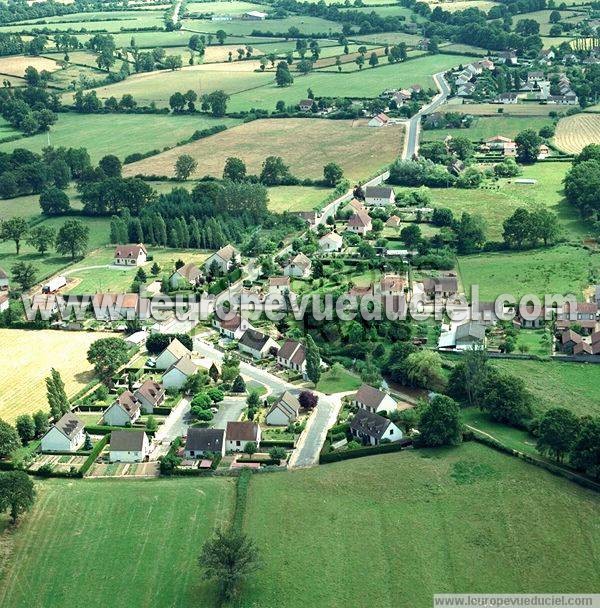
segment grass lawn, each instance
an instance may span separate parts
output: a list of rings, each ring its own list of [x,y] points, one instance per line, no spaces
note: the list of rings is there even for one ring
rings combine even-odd
[[[565,363],[558,361],[502,360],[493,360],[493,365],[523,379],[535,398],[535,407],[541,411],[554,407],[566,407],[579,416],[588,415],[600,415],[600,384],[598,380],[598,369],[594,364],[576,363]]]
[[[0,341],[2,345],[2,375],[0,379],[0,418],[11,422],[21,413],[32,413],[40,409],[47,409],[45,380],[53,366],[61,373],[68,397],[74,395],[94,378],[92,366],[86,361],[86,354],[89,346],[98,339],[112,335],[83,332],[66,332],[51,330],[26,330],[0,329]]]
[[[195,173],[198,177],[206,175],[221,177],[227,157],[234,156],[240,158],[247,164],[248,173],[259,174],[265,158],[271,155],[281,156],[296,177],[322,179],[324,165],[330,162],[337,162],[344,171],[345,176],[352,180],[363,179],[377,172],[396,158],[402,147],[403,128],[399,126],[380,129],[368,127],[366,120],[332,120],[292,118],[258,120],[243,124],[218,134],[168,151],[126,166],[124,173],[128,175],[142,174],[149,175],[172,175],[177,157],[182,154],[189,154],[198,160],[198,167]]]
[[[67,271],[70,284],[65,292],[76,294],[92,294],[98,292],[115,292],[119,293],[129,291],[138,268],[133,267],[125,270],[121,268],[112,266],[114,247],[95,250]],[[175,249],[154,249],[150,248],[149,253],[154,259],[146,264],[145,269],[148,275],[155,260],[161,268],[161,272],[158,276],[159,281],[163,273],[170,274],[174,271],[176,260],[181,259],[185,262],[202,263],[209,255],[195,250]],[[90,268],[101,265],[108,265],[110,267]]]
[[[10,274],[10,268],[17,261],[31,262],[37,268],[37,281],[40,282],[69,265],[71,259],[67,256],[60,256],[52,251],[43,256],[30,246],[22,242],[19,257],[15,252],[15,244],[11,241],[0,242],[0,266]],[[110,217],[86,217],[78,216],[90,229],[88,251],[106,244],[109,239],[109,231]],[[43,221],[43,225],[52,226],[58,230],[69,216],[61,216],[47,219]],[[11,201],[1,201],[7,203]]]
[[[466,129],[440,129],[422,130],[421,135],[422,141],[443,140],[449,135],[453,137],[466,137],[472,141],[477,142],[499,134],[504,136],[514,138],[520,131],[531,128],[537,131],[545,125],[551,124],[550,119],[543,117],[533,117],[502,115],[488,116],[477,117],[472,125]]]
[[[0,587],[0,604],[12,608],[39,606],[61,608],[72,605],[73,597],[88,607],[104,606],[108,596],[111,608],[141,607],[151,604],[184,608],[216,605],[214,586],[203,583],[197,564],[197,557],[205,540],[227,521],[233,504],[234,481],[227,479],[165,479],[148,481],[78,481],[48,480],[37,484],[38,498],[33,513],[26,517],[16,533],[7,532],[4,538],[13,555],[2,565],[3,575]]]
[[[459,257],[458,263],[463,285],[469,294],[470,286],[479,285],[480,300],[490,301],[502,294],[511,294],[517,299],[527,294],[534,294],[542,297],[546,294],[574,294],[581,298],[583,290],[589,286],[592,265],[598,266],[600,254],[591,255],[585,248],[562,245],[556,247],[519,252],[508,252],[488,253]]]
[[[319,205],[327,196],[331,192],[328,188],[295,186],[277,186],[268,188],[269,198],[269,209],[275,212],[294,211],[310,211]]]
[[[345,370],[338,375],[330,370],[321,375],[321,377],[317,386],[317,390],[327,394],[339,392],[355,391],[361,386],[362,382],[359,377],[352,373]]]
[[[238,606],[323,607],[357,605],[357,598],[375,598],[379,608],[402,606],[425,608],[431,606],[433,593],[454,592],[578,592],[596,589],[600,559],[595,549],[600,539],[597,515],[600,502],[598,495],[523,462],[472,442],[451,450],[410,451],[343,462],[285,474],[253,476],[250,486],[244,529],[255,538],[266,565],[245,588]]]
[[[190,137],[195,130],[200,130],[221,124],[229,126],[237,124],[237,120],[228,118],[218,119],[195,115],[174,116],[170,115],[102,114],[90,114],[62,113],[50,132],[50,142],[55,147],[79,147],[83,145],[87,148],[93,163],[108,154],[115,154],[122,160],[129,154],[136,152],[145,152],[155,149],[161,150],[166,146],[173,146],[179,142]],[[38,153],[48,145],[48,134],[45,133],[0,145],[0,151],[9,152],[16,148],[25,148]]]

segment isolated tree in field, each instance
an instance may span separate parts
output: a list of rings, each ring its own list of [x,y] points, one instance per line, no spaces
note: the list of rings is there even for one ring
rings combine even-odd
[[[122,338],[111,337],[97,340],[89,347],[87,354],[87,359],[94,367],[96,373],[105,383],[109,383],[112,375],[123,365],[128,361],[129,357],[128,347]]]
[[[309,410],[313,409],[317,406],[318,402],[318,396],[314,394],[314,393],[310,391],[304,390],[299,395],[298,399],[300,404],[302,408]]]
[[[319,350],[311,335],[306,335],[306,374],[310,381],[317,385],[321,376],[321,369],[320,365],[321,361]]]
[[[188,179],[191,174],[197,169],[198,163],[192,156],[185,154],[178,156],[175,166],[175,172],[177,180],[184,180]]]
[[[20,286],[23,291],[30,289],[36,282],[37,274],[37,270],[35,266],[28,262],[16,262],[11,268],[11,273],[14,281]]]
[[[81,221],[76,219],[69,219],[59,229],[56,239],[56,251],[64,255],[69,254],[73,260],[77,255],[83,255],[87,248],[89,236],[89,227]]]
[[[302,59],[297,65],[297,67],[298,71],[304,74],[308,73],[312,70],[313,66],[313,62],[308,59]]]
[[[1,419],[0,420],[0,458],[6,458],[15,450],[21,447],[21,442],[18,434],[15,428],[8,423]]]
[[[215,117],[223,117],[226,113],[226,109],[228,100],[231,97],[222,90],[216,90],[209,94],[206,99],[210,107],[212,116]]]
[[[564,408],[553,408],[545,412],[540,422],[538,432],[537,449],[544,454],[549,454],[555,459],[560,462],[572,449],[576,441],[579,432],[580,426],[579,420],[571,411]]]
[[[42,224],[31,229],[27,238],[26,243],[36,249],[42,255],[51,248],[54,244],[56,236],[56,231],[53,227]]]
[[[227,36],[226,32],[224,30],[220,29],[216,31],[215,35],[219,43],[219,44],[223,45]]]
[[[0,224],[0,240],[5,241],[11,240],[15,243],[16,253],[19,256],[21,242],[28,232],[28,223],[23,217],[14,217],[2,221]]]
[[[106,176],[107,177],[121,177],[122,171],[122,164],[120,160],[117,156],[113,155],[106,155],[98,163],[99,167]]]
[[[516,147],[517,149],[517,158],[521,163],[528,164],[534,163],[536,161],[540,151],[540,147],[543,140],[535,130],[531,129],[527,129],[517,134],[515,138]]]
[[[237,595],[241,583],[260,567],[258,551],[253,541],[244,534],[236,530],[231,529],[224,531],[217,531],[216,535],[205,543],[199,559],[199,565],[203,570],[205,579],[216,581],[219,586],[221,597],[226,600],[231,600]]]
[[[234,157],[228,157],[225,163],[223,173],[223,179],[228,179],[235,182],[241,182],[245,180],[246,176],[247,169],[244,161],[238,158]]]
[[[289,67],[286,61],[280,61],[277,65],[275,79],[277,86],[282,87],[290,86],[295,81],[289,70]]]
[[[185,107],[186,102],[184,97],[182,93],[176,92],[170,96],[169,101],[169,105],[174,112],[181,112]]]
[[[454,400],[447,396],[437,395],[425,406],[420,415],[419,426],[419,430],[420,434],[418,440],[419,444],[428,447],[434,447],[448,445],[458,445],[462,440],[462,424],[460,418],[460,411],[458,405]]]
[[[332,162],[325,165],[323,171],[325,184],[330,187],[334,187],[342,180],[343,176],[343,171],[341,167],[336,163]]]
[[[560,233],[560,226],[557,215],[544,207],[540,206],[531,213],[532,223],[534,235],[542,240],[545,247],[556,241]]]
[[[362,54],[357,57],[356,56],[355,62],[359,69],[361,71],[365,62],[364,56]]]
[[[556,24],[560,22],[562,18],[560,12],[556,10],[554,10],[550,13],[549,18],[549,23],[554,24]]]
[[[40,437],[44,435],[48,431],[49,427],[48,415],[45,411],[40,410],[33,414],[33,419],[35,427],[35,436]]]
[[[173,71],[182,67],[182,59],[180,55],[169,55],[164,58],[163,65],[169,70]]]
[[[378,65],[379,61],[378,56],[376,52],[372,52],[369,59],[369,65],[372,67],[374,67]]]
[[[50,376],[45,379],[47,391],[47,398],[50,408],[51,414],[55,421],[59,419],[62,415],[70,410],[69,401],[66,394],[64,382],[63,382],[59,372],[54,368],[52,368]]]
[[[50,186],[41,192],[39,201],[42,213],[49,216],[65,214],[70,210],[70,204],[68,195],[58,188],[54,186]]]
[[[28,414],[24,414],[17,417],[15,424],[16,429],[21,441],[24,445],[28,444],[31,440],[35,438],[36,429],[35,424],[32,417]]]
[[[23,471],[10,471],[8,472],[0,473],[0,512],[10,511],[10,515],[13,523],[16,523],[18,516],[22,513],[31,509],[35,501],[36,493],[33,482],[28,474]]]

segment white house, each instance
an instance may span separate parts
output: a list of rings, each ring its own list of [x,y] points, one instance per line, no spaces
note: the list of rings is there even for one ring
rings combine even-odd
[[[395,204],[395,194],[393,188],[389,186],[367,186],[365,189],[365,203],[369,206],[383,206]]]
[[[0,291],[5,291],[9,289],[9,280],[8,276],[6,272],[3,268],[0,267]]]
[[[157,358],[155,366],[157,370],[166,370],[183,357],[187,356],[191,356],[191,352],[177,339],[173,339],[170,343],[160,354]]]
[[[305,278],[309,276],[311,271],[312,263],[308,257],[302,253],[298,253],[283,270],[285,276],[290,276],[298,278]]]
[[[381,127],[389,124],[390,120],[388,116],[384,113],[380,113],[370,119],[367,126],[374,127]]]
[[[225,454],[225,429],[196,428],[188,428],[185,446],[184,450],[186,459],[197,459],[209,454],[220,453],[223,457]]]
[[[348,219],[347,226],[347,230],[363,236],[368,232],[372,230],[372,224],[371,217],[365,212],[357,211]]]
[[[161,384],[149,379],[144,382],[140,387],[135,390],[134,395],[135,399],[138,401],[143,412],[147,414],[152,414],[155,408],[161,406],[165,399],[165,389]]]
[[[284,276],[282,277],[278,276],[276,277],[270,277],[268,283],[268,289],[269,293],[277,293],[282,294],[289,293],[291,288],[291,281],[289,276]]]
[[[162,381],[163,386],[167,389],[171,389],[180,390],[184,385],[188,378],[197,372],[198,366],[187,356],[183,356],[175,363],[163,374]]]
[[[247,329],[239,340],[238,345],[241,352],[251,355],[254,359],[261,359],[268,355],[271,351],[276,353],[279,349],[278,343],[268,335],[253,329]]]
[[[213,327],[218,330],[221,335],[231,339],[239,340],[246,331],[253,328],[249,321],[238,313],[236,313],[229,318],[229,314],[226,319],[219,319],[216,315],[213,320]]]
[[[41,448],[42,452],[75,452],[84,442],[85,438],[84,423],[74,414],[68,412],[61,417],[47,432],[41,439]]]
[[[202,272],[194,263],[187,263],[175,271],[169,278],[169,284],[173,289],[180,288],[189,288],[189,286],[195,286],[199,284]]]
[[[281,397],[277,401],[273,403],[265,418],[265,420],[268,425],[279,426],[286,426],[295,421],[298,417],[300,406],[298,399],[288,391],[285,391]]]
[[[109,462],[142,462],[147,460],[150,452],[150,446],[148,438],[145,432],[140,430],[124,430],[111,432],[109,451]]]
[[[124,426],[128,424],[132,424],[137,421],[141,414],[140,404],[136,399],[134,395],[131,391],[127,390],[117,397],[117,398],[104,413],[103,418],[104,424],[111,426]]]
[[[359,441],[365,445],[378,445],[384,440],[391,442],[400,441],[403,436],[402,431],[392,422],[386,418],[375,413],[360,409],[357,411],[350,424],[350,430],[352,435]]]
[[[397,410],[397,404],[395,400],[387,394],[367,384],[363,384],[355,395],[354,404],[361,409],[374,413],[385,411],[390,412]]]
[[[228,244],[209,257],[205,262],[203,267],[206,273],[210,274],[214,268],[217,268],[220,273],[225,274],[232,268],[234,264],[239,264],[241,260],[240,252],[230,244]]]
[[[256,443],[257,447],[260,445],[261,433],[259,425],[253,422],[248,421],[240,422],[233,422],[231,421],[227,423],[226,432],[226,451],[243,451],[246,445],[250,442]]]
[[[341,235],[335,232],[329,232],[321,237],[318,242],[319,246],[322,251],[329,252],[337,252],[341,250],[343,245],[343,239]]]
[[[288,339],[279,350],[277,357],[278,364],[284,367],[301,373],[305,378],[306,374],[306,348],[299,342],[294,340]]]
[[[247,20],[265,20],[267,16],[267,13],[251,10],[253,11],[249,11],[245,12],[242,16],[242,19]]]
[[[125,266],[139,266],[145,263],[147,259],[147,250],[143,244],[129,244],[127,245],[118,245],[115,250],[113,263],[116,265]]]

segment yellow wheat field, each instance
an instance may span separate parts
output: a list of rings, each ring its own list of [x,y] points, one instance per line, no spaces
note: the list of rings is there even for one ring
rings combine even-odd
[[[600,142],[600,115],[584,113],[563,118],[558,123],[554,139],[555,145],[561,150],[567,153],[575,154],[580,152],[586,145]]]
[[[97,339],[112,335],[83,332],[69,332],[50,330],[22,330],[0,329],[0,418],[12,423],[19,414],[32,413],[40,409],[47,410],[45,380],[53,366],[59,371],[65,384],[67,395],[72,396],[93,379],[93,371],[86,359],[87,348]]]

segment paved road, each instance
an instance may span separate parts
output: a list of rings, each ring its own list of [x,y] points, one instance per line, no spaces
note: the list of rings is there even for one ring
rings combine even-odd
[[[184,396],[173,409],[162,425],[160,425],[154,439],[154,447],[150,457],[152,461],[167,453],[170,444],[175,438],[186,434],[191,421],[190,408],[190,399]]]

